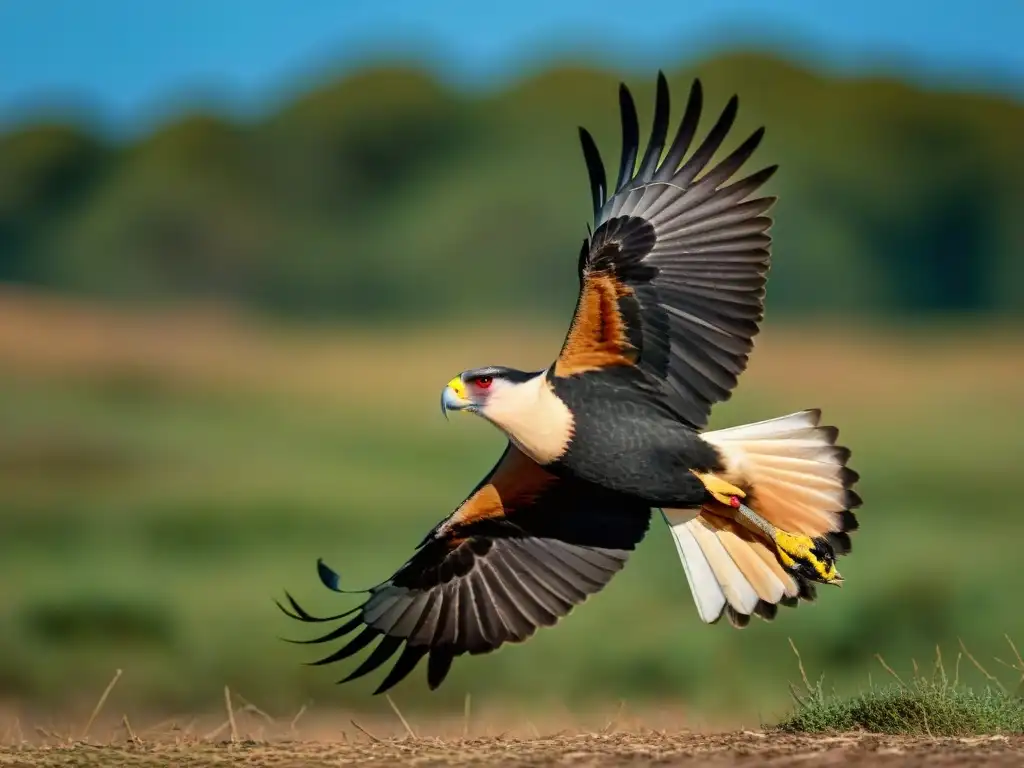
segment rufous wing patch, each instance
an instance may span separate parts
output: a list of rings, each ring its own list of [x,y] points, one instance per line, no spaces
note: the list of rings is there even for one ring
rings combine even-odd
[[[513,446],[497,466],[489,479],[459,507],[449,522],[455,526],[463,526],[483,520],[502,517],[511,509],[527,505],[539,496],[556,478]]]
[[[562,351],[554,367],[555,375],[561,377],[613,366],[635,364],[638,350],[629,342],[629,330],[620,308],[620,301],[633,295],[633,290],[608,273],[603,271],[589,273],[584,280],[576,312]]]

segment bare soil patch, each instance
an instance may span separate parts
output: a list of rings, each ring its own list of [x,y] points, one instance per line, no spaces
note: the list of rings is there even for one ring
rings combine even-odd
[[[131,766],[186,765],[194,767],[237,765],[282,768],[286,766],[405,765],[423,766],[464,765],[531,766],[554,765],[593,766],[652,764],[668,766],[769,766],[794,764],[869,766],[1018,766],[1024,763],[1024,737],[928,738],[848,734],[825,736],[784,735],[758,732],[705,734],[646,731],[566,735],[527,739],[493,737],[457,740],[423,738],[363,739],[345,742],[283,741],[271,744],[252,741],[218,743],[187,741],[115,745],[67,744],[53,746],[5,747],[0,750],[0,766]]]

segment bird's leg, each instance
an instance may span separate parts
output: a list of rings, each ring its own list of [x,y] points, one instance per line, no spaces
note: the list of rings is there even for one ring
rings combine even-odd
[[[835,556],[833,548],[824,537],[813,538],[803,534],[797,534],[782,530],[770,523],[743,503],[737,509],[737,517],[749,527],[753,526],[763,533],[775,544],[778,558],[783,567],[801,577],[824,584],[840,585],[843,580],[835,566]]]
[[[802,534],[795,534],[779,529],[744,503],[742,499],[747,496],[744,491],[712,474],[694,472],[711,495],[718,501],[733,509],[736,520],[755,533],[759,533],[775,544],[780,563],[787,569],[803,577],[825,584],[841,584],[842,578],[834,566],[835,555],[831,545],[822,537],[813,538]]]

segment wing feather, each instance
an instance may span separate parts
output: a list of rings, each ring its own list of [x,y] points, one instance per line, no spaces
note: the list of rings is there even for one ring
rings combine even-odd
[[[347,659],[380,640],[363,662],[342,683],[357,679],[387,664],[402,649],[376,693],[384,692],[401,681],[426,657],[428,683],[433,689],[443,682],[456,655],[488,653],[508,642],[523,642],[543,626],[552,626],[591,595],[601,590],[620,569],[646,532],[651,510],[641,503],[568,479],[556,478],[510,445],[489,475],[451,515],[436,526],[417,551],[390,579],[375,587],[347,623],[311,642],[327,642],[342,638],[361,628],[344,646],[314,664],[321,665]],[[282,607],[289,616],[305,621],[319,621],[290,600],[294,613]]]
[[[639,122],[634,100],[628,88],[622,83],[619,93],[623,140],[619,171],[616,184],[616,189],[621,189],[632,177],[639,144]]]
[[[669,128],[670,94],[664,75],[659,72],[650,138],[635,172],[640,136],[635,103],[626,86],[619,88],[623,143],[614,191],[607,189],[603,161],[590,133],[580,130],[595,212],[593,236],[585,242],[579,265],[581,286],[575,315],[553,370],[554,376],[575,376],[622,366],[633,366],[654,384],[651,390],[682,420],[696,429],[705,427],[712,404],[728,399],[745,367],[763,316],[765,286],[770,265],[771,197],[748,199],[775,173],[775,165],[733,180],[762,143],[764,128],[757,129],[719,162],[714,163],[737,119],[739,100],[733,95],[697,148],[686,158],[695,138],[703,105],[703,91],[698,80],[691,88],[684,114],[668,151],[664,150]]]

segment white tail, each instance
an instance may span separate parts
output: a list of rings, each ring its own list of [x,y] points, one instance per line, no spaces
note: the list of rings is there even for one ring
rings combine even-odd
[[[859,476],[845,466],[851,452],[835,444],[839,432],[835,427],[819,426],[820,410],[808,410],[760,422],[703,433],[702,438],[717,448],[725,467],[714,474],[748,493],[745,502],[773,525],[787,532],[828,539],[838,556],[850,552],[849,532],[858,526],[852,511],[861,501],[851,488]],[[725,612],[734,624],[744,627],[752,614],[773,619],[779,604],[796,604],[799,598],[814,599],[814,585],[783,570],[773,547],[731,519],[728,510],[709,505],[700,510],[664,510],[702,621],[713,623]]]

